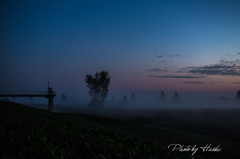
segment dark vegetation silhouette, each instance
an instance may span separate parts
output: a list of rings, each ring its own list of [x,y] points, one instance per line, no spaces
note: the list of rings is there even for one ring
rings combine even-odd
[[[175,104],[180,104],[181,103],[181,99],[176,91],[173,96],[172,102]]]
[[[132,94],[131,97],[131,103],[135,103],[136,102],[136,98],[134,94]]]
[[[159,102],[163,104],[164,103],[166,103],[166,97],[164,92],[162,90],[159,98]]]
[[[128,104],[128,100],[125,94],[120,102],[120,104],[124,104],[124,105]]]
[[[236,95],[235,100],[235,101],[240,103],[240,90],[239,90]]]
[[[108,94],[109,89],[108,88],[110,84],[110,76],[108,76],[108,72],[106,71],[102,71],[99,73],[100,72],[96,72],[94,76],[89,74],[86,75],[85,82],[87,83],[87,87],[89,88],[88,94],[92,97],[91,101],[89,105],[92,106],[100,105],[101,107],[106,100],[106,98]]]

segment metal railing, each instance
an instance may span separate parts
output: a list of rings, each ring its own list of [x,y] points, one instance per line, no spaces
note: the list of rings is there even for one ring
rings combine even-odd
[[[48,95],[48,91],[0,91],[0,95]]]

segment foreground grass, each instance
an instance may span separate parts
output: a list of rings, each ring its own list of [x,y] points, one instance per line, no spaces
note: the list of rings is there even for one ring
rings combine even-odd
[[[47,112],[27,107],[17,104],[6,102],[0,102],[1,113],[0,116],[0,158],[175,158],[179,156],[183,158],[189,158],[187,154],[170,152],[169,150],[154,141],[148,141],[138,137],[129,134],[124,131],[97,125],[93,123],[79,120],[77,122],[67,115],[61,114],[48,114]]]
[[[50,114],[43,110],[40,110],[14,103],[0,101],[0,158],[103,158],[155,158],[153,159],[162,158],[170,159],[175,158],[214,158],[227,157],[234,158],[234,156],[225,155],[220,153],[198,153],[193,156],[192,157],[190,152],[186,153],[174,151],[174,152],[167,148],[168,144],[177,142],[189,144],[206,143],[203,139],[205,139],[205,137],[178,130],[174,130],[167,128],[140,125],[134,122],[129,122],[121,120],[85,114]],[[213,137],[208,140],[213,142]],[[226,145],[225,141],[221,144]]]

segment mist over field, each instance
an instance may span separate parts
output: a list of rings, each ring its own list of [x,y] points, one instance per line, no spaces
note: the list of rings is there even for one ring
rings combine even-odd
[[[230,92],[224,93],[204,93],[198,93],[194,92],[192,93],[178,92],[179,97],[182,101],[180,103],[174,104],[173,100],[174,92],[165,92],[165,100],[163,101],[160,100],[160,91],[156,93],[157,92],[144,92],[130,93],[132,92],[126,93],[111,93],[111,89],[107,97],[106,102],[103,104],[108,107],[137,108],[171,108],[175,107],[182,108],[196,108],[201,107],[206,108],[204,107],[215,108],[231,108],[236,107],[240,104],[235,100],[237,91],[229,93]],[[86,105],[90,103],[91,99],[87,93],[83,94],[80,96],[75,93],[75,96],[69,96],[66,93],[67,100],[63,101],[61,98],[62,94],[57,92],[56,97],[54,97],[54,104],[67,105]],[[47,104],[48,99],[44,98],[35,97],[31,98],[27,97],[21,98],[17,97],[13,98],[12,97],[8,97],[9,100],[17,102],[33,104]],[[123,96],[127,96],[128,103],[124,104],[121,103]],[[135,97],[135,101],[132,101],[131,96],[133,93]]]
[[[229,109],[231,110],[240,108],[240,103],[235,100],[236,93],[221,94],[213,93],[178,93],[181,100],[178,104],[173,102],[173,98],[174,92],[165,92],[165,100],[161,101],[160,97],[160,93],[152,93],[135,93],[135,102],[131,98],[132,93],[125,93],[128,101],[127,103],[122,103],[123,93],[115,94],[111,96],[110,92],[104,105],[100,106],[89,106],[91,99],[90,97],[83,98],[69,97],[67,95],[67,100],[63,101],[61,98],[61,94],[59,94],[54,98],[53,107],[54,112],[81,113],[103,115],[103,116],[111,114],[111,117],[128,116],[136,117],[141,115],[146,116],[152,116],[155,112],[159,111],[174,112],[181,112],[185,110],[192,110],[195,112],[205,110],[218,110],[216,109],[224,110]],[[7,98],[11,101],[28,105],[34,107],[47,110],[48,106],[48,99],[44,98],[29,98]]]
[[[166,127],[198,133],[213,136],[223,137],[233,141],[240,141],[240,139],[235,137],[235,133],[240,130],[240,108],[239,110],[240,103],[235,100],[234,93],[231,97],[228,93],[224,97],[223,94],[202,94],[202,96],[190,94],[178,94],[182,101],[179,103],[173,103],[173,93],[166,93],[166,99],[163,103],[159,99],[159,94],[144,94],[142,95],[135,93],[136,100],[131,102],[131,93],[128,97],[128,103],[121,103],[122,98],[117,96],[112,100],[108,98],[104,105],[100,105],[90,106],[89,104],[90,100],[85,102],[77,100],[71,101],[72,100],[63,101],[54,99],[53,113],[69,113],[75,115],[79,114],[94,115],[106,117],[113,119],[118,119],[139,124],[143,124],[147,126],[156,125],[154,126]],[[47,99],[42,100],[40,104],[36,98],[34,98],[30,101],[20,101],[32,107],[48,110]]]

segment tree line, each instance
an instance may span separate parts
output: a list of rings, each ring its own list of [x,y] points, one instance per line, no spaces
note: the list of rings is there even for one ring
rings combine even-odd
[[[88,88],[89,88],[88,92],[91,98],[90,106],[94,106],[99,105],[99,106],[103,105],[106,100],[109,90],[110,81],[110,77],[108,72],[106,71],[102,71],[100,72],[96,72],[95,75],[93,75],[87,74],[85,80],[86,83]],[[181,103],[181,99],[176,91],[173,96],[172,101],[173,103],[177,104]],[[165,103],[166,101],[166,97],[164,92],[162,90],[159,99],[159,100],[161,103]],[[125,94],[120,102],[120,104],[127,104],[129,101]],[[239,90],[236,95],[235,100],[236,101],[240,103],[240,90]],[[135,102],[136,100],[136,98],[134,94],[132,94],[131,97],[131,102]],[[114,101],[114,97],[112,97],[112,101]]]

